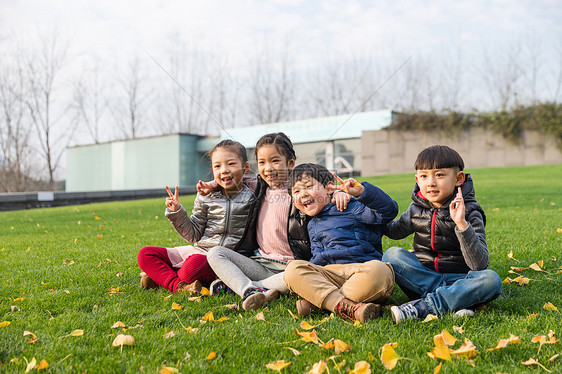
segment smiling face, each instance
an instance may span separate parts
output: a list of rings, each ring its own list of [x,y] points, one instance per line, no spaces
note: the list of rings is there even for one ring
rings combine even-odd
[[[247,162],[243,163],[237,153],[232,151],[225,147],[220,147],[213,151],[211,158],[211,162],[214,179],[223,189],[226,195],[231,195],[240,191],[243,187],[243,177],[249,170],[249,163]]]
[[[295,182],[291,190],[291,193],[294,205],[303,213],[309,216],[316,216],[327,205],[331,202],[331,195],[334,190],[334,182],[329,182],[325,187],[315,179],[307,175],[303,175],[301,179]]]
[[[257,157],[258,171],[263,180],[273,189],[285,188],[286,183],[288,178],[289,172],[294,166],[295,160],[293,159],[288,160],[284,154],[280,152],[277,146],[273,144],[269,144],[260,146],[256,153]]]
[[[455,192],[456,188],[464,183],[465,175],[463,171],[460,171],[456,168],[443,168],[439,169],[417,170],[415,178],[423,197],[429,201],[431,205],[437,208],[441,207],[451,196]]]

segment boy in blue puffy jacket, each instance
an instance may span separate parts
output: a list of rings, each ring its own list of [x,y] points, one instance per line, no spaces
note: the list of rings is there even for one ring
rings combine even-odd
[[[401,247],[391,247],[384,253],[383,261],[391,263],[396,274],[396,282],[404,292],[413,301],[391,308],[392,318],[395,323],[415,319],[424,319],[429,313],[440,316],[450,312],[455,312],[459,315],[471,315],[473,307],[493,300],[501,294],[502,284],[499,274],[487,269],[489,258],[485,232],[485,213],[475,199],[472,177],[464,172],[464,160],[455,150],[443,145],[434,145],[421,151],[415,161],[416,181],[412,195],[412,202],[407,210],[396,220],[387,225],[384,233],[391,239],[402,239],[413,233],[413,253]]]
[[[311,217],[307,226],[310,238],[312,257],[310,261],[295,260],[288,263],[283,277],[289,289],[304,299],[297,301],[297,312],[303,317],[317,308],[333,311],[343,317],[363,322],[378,317],[381,311],[380,303],[385,301],[391,296],[394,285],[394,272],[391,265],[380,261],[382,257],[381,239],[384,228],[398,213],[398,204],[380,189],[366,182],[360,184],[351,178],[345,181],[336,176],[341,186],[334,185],[334,176],[325,167],[315,164],[302,164],[294,168],[290,176],[288,188],[295,206],[304,214]],[[331,202],[333,193],[337,190],[344,191],[353,197],[345,210],[341,211]]]

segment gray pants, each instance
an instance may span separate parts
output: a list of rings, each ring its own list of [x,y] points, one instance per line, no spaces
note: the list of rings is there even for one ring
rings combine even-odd
[[[242,298],[246,290],[257,287],[277,290],[281,293],[286,293],[289,291],[283,279],[283,271],[276,270],[266,267],[250,258],[224,247],[217,246],[212,248],[208,253],[207,258],[208,263],[219,278],[231,289]]]

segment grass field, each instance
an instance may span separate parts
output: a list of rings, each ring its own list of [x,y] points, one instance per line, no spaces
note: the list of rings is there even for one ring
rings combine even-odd
[[[474,178],[477,199],[487,213],[487,235],[491,267],[503,279],[521,276],[531,279],[528,284],[505,283],[502,296],[471,318],[457,319],[450,316],[424,323],[417,321],[393,325],[387,309],[380,319],[356,326],[337,317],[325,321],[321,315],[305,320],[314,326],[320,340],[338,339],[351,346],[351,350],[337,355],[334,351],[300,339],[295,330],[303,331],[300,319],[294,319],[288,311],[295,312],[295,295],[284,296],[261,311],[251,312],[232,310],[229,305],[240,301],[236,296],[203,297],[200,301],[190,301],[186,295],[172,295],[166,290],[145,291],[139,287],[139,269],[136,260],[137,250],[146,245],[171,246],[184,244],[164,216],[164,189],[162,199],[108,203],[0,213],[0,327],[0,372],[23,372],[33,358],[47,361],[49,372],[102,373],[106,372],[157,373],[165,367],[177,369],[181,372],[248,373],[271,372],[265,365],[282,359],[291,363],[283,372],[302,373],[312,369],[315,363],[325,360],[331,373],[345,373],[360,361],[366,361],[374,372],[386,371],[380,359],[381,347],[387,343],[398,342],[395,352],[401,357],[393,371],[403,373],[432,373],[441,361],[441,373],[481,373],[562,372],[562,357],[549,359],[562,351],[562,343],[549,344],[532,343],[533,337],[555,332],[554,339],[559,341],[562,334],[562,228],[562,164],[536,167],[517,167],[468,170]],[[427,353],[434,348],[434,336],[445,330],[460,340],[451,347],[457,350],[466,337],[473,343],[478,353],[469,360],[454,358],[450,361],[430,358]],[[410,174],[365,179],[383,188],[397,201],[402,213],[409,204],[414,177]],[[112,342],[119,333],[134,336],[135,346],[112,347]],[[486,351],[512,335],[518,336],[521,342],[493,351]],[[411,237],[397,242],[384,239],[383,249],[397,244],[411,249]],[[406,296],[397,288],[390,303],[405,303]],[[212,311],[215,320],[225,316],[228,320],[201,322],[203,316]],[[190,211],[194,196],[184,196],[179,199]],[[543,366],[521,364],[533,357]],[[543,269],[534,270],[528,267],[543,260]],[[511,266],[525,268],[521,272],[509,273]],[[111,328],[119,320],[129,328]],[[550,302],[559,310],[548,310],[543,307]],[[172,310],[173,303],[179,304],[183,309]],[[462,327],[465,333],[456,332],[453,326]],[[164,337],[173,330],[175,337]],[[264,320],[256,319],[263,312]]]

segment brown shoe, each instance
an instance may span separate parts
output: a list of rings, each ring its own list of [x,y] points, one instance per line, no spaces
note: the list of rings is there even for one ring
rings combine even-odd
[[[157,282],[150,278],[145,272],[141,273],[141,277],[140,284],[142,288],[149,289],[153,289],[161,287]]]
[[[369,303],[357,303],[350,300],[345,298],[336,306],[336,312],[343,318],[348,318],[354,321],[359,320],[362,324],[368,320],[375,319],[379,317],[381,313],[381,307],[379,304]]]
[[[304,317],[310,314],[310,313],[319,311],[319,308],[305,299],[300,299],[296,301],[296,305],[297,311],[299,316]]]
[[[203,285],[200,280],[196,280],[190,284],[186,284],[186,283],[182,281],[178,283],[178,285],[176,289],[176,293],[180,294],[188,292],[191,294],[201,293],[203,286]]]

